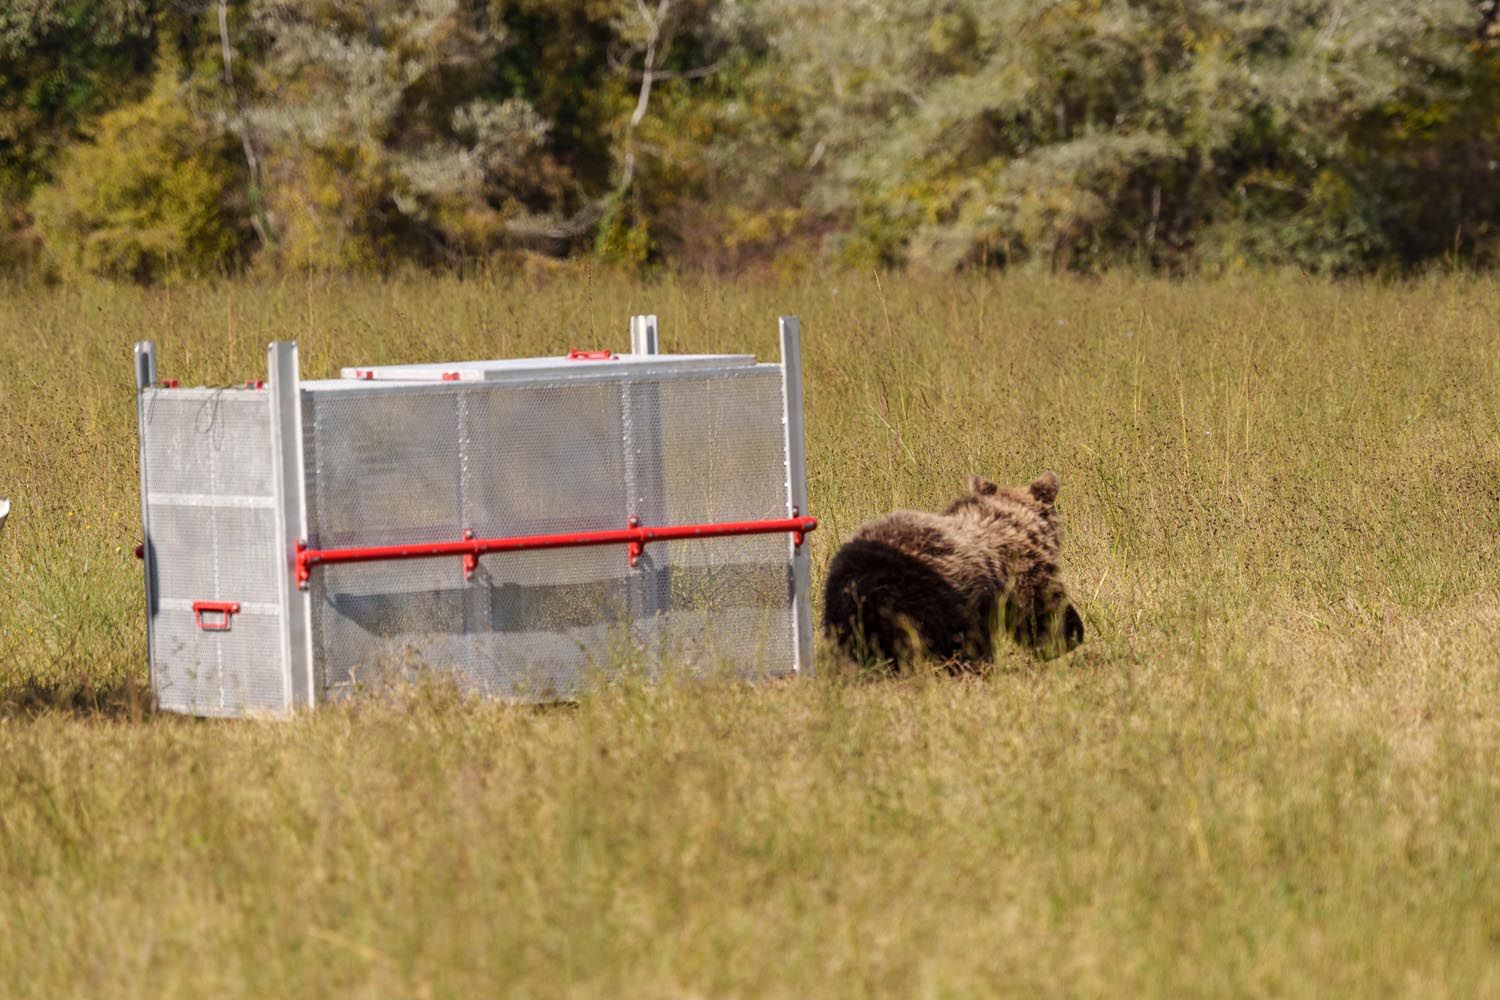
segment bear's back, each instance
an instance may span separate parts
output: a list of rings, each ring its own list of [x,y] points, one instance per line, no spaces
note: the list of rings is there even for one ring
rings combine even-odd
[[[998,572],[1003,576],[1037,563],[1049,563],[1057,560],[1061,538],[1060,527],[1049,508],[1041,508],[1028,502],[1015,491],[1000,488],[993,494],[964,497],[954,502],[944,513],[952,526],[950,530],[962,537],[967,545],[987,558],[998,563]]]
[[[985,641],[992,588],[986,585],[977,553],[949,519],[940,515],[915,511],[898,511],[862,525],[838,551],[830,565],[825,594],[825,626],[845,648],[897,660],[912,654],[909,632],[938,657],[979,654]]]
[[[900,553],[923,570],[920,577],[934,575],[946,583],[970,605],[984,593],[993,590],[999,581],[994,580],[993,561],[987,555],[982,537],[959,520],[946,515],[914,510],[899,510],[861,525],[849,541],[881,546]]]

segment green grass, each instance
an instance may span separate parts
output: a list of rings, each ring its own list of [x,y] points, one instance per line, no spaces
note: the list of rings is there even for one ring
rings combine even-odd
[[[16,501],[0,553],[0,993],[39,997],[280,994],[614,996],[1094,994],[1500,995],[1500,325],[1500,281],[1455,278],[1389,286],[1264,278],[1182,285],[1121,277],[1088,283],[1031,277],[916,279],[842,275],[796,285],[645,284],[580,275],[543,283],[438,279],[226,285],[150,292],[101,286],[14,292],[0,299],[0,493]],[[799,313],[804,325],[815,578],[859,521],[896,506],[938,507],[975,471],[1017,484],[1050,467],[1061,473],[1065,575],[1090,629],[1087,646],[1047,665],[1010,651],[986,679],[622,685],[565,708],[531,709],[465,701],[439,687],[419,687],[281,722],[211,723],[152,714],[146,693],[130,343],[155,337],[165,376],[219,385],[260,375],[267,340],[296,337],[310,377],[350,364],[557,352],[571,346],[624,347],[630,313],[659,312],[666,350],[747,350],[774,358],[777,313]]]

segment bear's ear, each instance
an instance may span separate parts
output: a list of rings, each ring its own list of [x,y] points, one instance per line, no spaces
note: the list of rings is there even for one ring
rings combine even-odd
[[[997,484],[985,478],[978,476],[971,476],[969,479],[969,487],[972,494],[983,496],[996,494],[999,488]]]
[[[1049,471],[1044,473],[1032,482],[1028,488],[1034,498],[1042,503],[1050,505],[1054,503],[1057,497],[1059,489],[1059,479],[1054,472]]]

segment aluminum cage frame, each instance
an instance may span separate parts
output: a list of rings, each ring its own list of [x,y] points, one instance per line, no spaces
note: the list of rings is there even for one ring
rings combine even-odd
[[[153,690],[162,709],[204,715],[280,714],[317,705],[326,698],[315,640],[311,580],[319,566],[393,559],[454,559],[466,582],[484,556],[495,553],[598,546],[621,546],[640,614],[650,616],[670,604],[637,564],[647,545],[695,539],[785,533],[787,552],[790,673],[811,673],[813,663],[809,553],[803,537],[818,525],[808,512],[799,323],[793,316],[779,319],[781,355],[779,367],[785,517],[672,524],[634,516],[618,529],[476,538],[467,530],[462,538],[380,545],[309,546],[309,486],[319,472],[309,463],[304,418],[313,388],[330,382],[302,384],[295,342],[275,342],[268,347],[268,378],[237,389],[184,389],[158,378],[156,346],[147,340],[134,345],[139,445],[148,654]],[[243,412],[251,423],[264,418],[270,478],[254,496],[225,491],[222,481],[243,480],[219,458],[208,459],[208,488],[185,493],[150,429],[153,409],[188,402]],[[767,370],[746,356],[659,356],[656,316],[631,318],[631,355],[575,351],[566,358],[587,364],[629,359],[650,391],[652,373],[666,368],[742,364]],[[344,370],[344,376],[374,390],[412,388],[414,378],[447,383],[493,378],[495,366],[525,367],[530,361]],[[644,496],[662,483],[636,483],[636,476],[651,476],[645,459],[664,447],[659,426],[633,427],[625,417],[624,471],[632,490]],[[238,701],[229,688],[223,650],[242,620],[262,637],[274,618],[274,649],[238,651],[259,673],[237,666]],[[181,571],[180,560],[206,557],[173,534],[173,520],[183,512],[210,526],[212,573]],[[224,578],[241,579],[247,571],[234,552],[247,530],[256,536],[251,572],[271,601],[240,601],[221,584]],[[195,673],[207,655],[218,656],[217,689],[205,692]],[[213,581],[212,592],[183,596],[183,575]],[[270,522],[260,515],[257,530],[236,528],[246,509],[271,512]],[[179,622],[190,606],[194,628],[165,627],[167,611]],[[568,384],[589,381],[591,372],[583,364]],[[620,391],[628,395],[632,381],[623,380]],[[542,369],[556,364],[536,359]]]

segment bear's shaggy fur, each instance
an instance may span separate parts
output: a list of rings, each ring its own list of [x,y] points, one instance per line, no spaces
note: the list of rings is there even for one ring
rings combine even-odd
[[[1024,488],[1002,487],[978,476],[970,479],[970,491],[940,514],[900,510],[862,525],[834,556],[826,585],[824,631],[845,651],[859,661],[906,661],[922,649],[932,656],[955,663],[991,660],[993,632],[1001,626],[1018,642],[1047,657],[1071,650],[1083,641],[1083,623],[1060,582],[1057,563],[1062,529],[1055,505],[1059,484],[1057,476],[1048,471]]]

